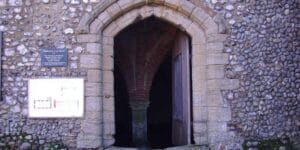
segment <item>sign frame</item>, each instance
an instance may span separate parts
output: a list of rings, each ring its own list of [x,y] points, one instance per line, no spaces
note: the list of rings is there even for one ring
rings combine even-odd
[[[83,118],[85,109],[85,101],[84,96],[85,98],[84,85],[85,85],[84,78],[35,78],[31,79],[28,79],[28,118],[39,118],[43,119],[52,118]],[[65,109],[70,109],[69,105],[70,106],[78,105],[78,112],[73,112],[61,111],[55,112],[55,105],[62,104],[65,102],[68,102],[64,104],[69,107]],[[57,97],[64,97],[58,95],[57,91],[61,91],[61,95],[65,94],[69,96],[77,96],[78,100],[72,102],[68,97],[66,98],[70,100],[57,100]],[[71,92],[62,93],[62,89],[68,90],[72,89],[77,92]],[[49,89],[44,89],[40,86],[46,83],[48,83]],[[33,91],[38,89],[39,90],[47,90],[47,95],[43,95],[40,93],[46,91]],[[78,91],[74,90],[74,88],[77,84]],[[45,103],[47,103],[48,108],[45,108]],[[36,109],[40,109],[38,113]],[[72,83],[72,85],[65,85],[68,84]],[[55,87],[61,88],[60,90]],[[46,111],[51,110],[48,112]]]
[[[68,50],[65,48],[40,48],[41,65],[45,67],[66,67],[68,64]]]

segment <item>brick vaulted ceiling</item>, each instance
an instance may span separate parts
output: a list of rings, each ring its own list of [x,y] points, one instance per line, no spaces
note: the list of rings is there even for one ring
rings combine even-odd
[[[151,87],[152,81],[158,68],[163,60],[166,56],[171,54],[170,52],[174,43],[174,38],[176,34],[179,30],[175,27],[163,21],[157,19],[153,17],[143,20],[133,24],[118,34],[115,39],[115,68],[119,70],[126,82],[130,100],[133,101],[141,101],[148,100],[149,96],[149,91]]]

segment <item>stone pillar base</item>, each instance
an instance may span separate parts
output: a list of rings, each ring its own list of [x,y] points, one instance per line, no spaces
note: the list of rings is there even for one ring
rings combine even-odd
[[[147,132],[147,109],[149,105],[149,102],[147,101],[131,101],[130,104],[130,106],[132,110],[132,133],[133,143],[138,147],[148,147]]]

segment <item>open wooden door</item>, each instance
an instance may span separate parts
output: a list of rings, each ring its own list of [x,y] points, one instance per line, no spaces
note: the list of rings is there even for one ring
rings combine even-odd
[[[187,145],[191,143],[190,112],[190,76],[189,71],[190,73],[189,56],[189,38],[185,33],[179,32],[176,37],[173,51],[172,74],[172,98],[173,96],[172,105],[172,141],[174,145]]]

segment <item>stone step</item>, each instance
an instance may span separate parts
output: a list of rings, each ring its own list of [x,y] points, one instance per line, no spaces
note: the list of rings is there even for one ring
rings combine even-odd
[[[143,148],[139,148],[125,147],[120,147],[114,146],[104,149],[107,150],[207,150],[209,149],[205,146],[188,145],[187,145],[183,146],[178,146],[166,148],[160,149]]]

